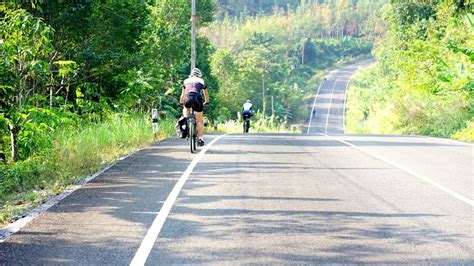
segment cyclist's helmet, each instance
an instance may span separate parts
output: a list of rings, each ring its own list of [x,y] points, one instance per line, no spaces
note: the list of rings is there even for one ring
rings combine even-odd
[[[252,102],[248,99],[247,98],[246,103],[250,103]]]
[[[193,68],[191,71],[191,76],[202,77],[202,75],[201,71],[197,68]]]

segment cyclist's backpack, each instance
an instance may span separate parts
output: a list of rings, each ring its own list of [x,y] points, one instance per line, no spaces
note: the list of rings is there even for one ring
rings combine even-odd
[[[188,134],[187,125],[187,118],[185,117],[180,117],[175,127],[176,128],[176,132],[178,136],[178,137],[182,138],[186,138]]]

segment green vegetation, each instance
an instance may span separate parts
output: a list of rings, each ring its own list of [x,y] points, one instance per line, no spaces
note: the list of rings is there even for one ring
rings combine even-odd
[[[236,17],[244,17],[260,15],[269,15],[273,13],[275,9],[280,9],[286,11],[291,10],[297,8],[301,4],[311,3],[317,1],[285,0],[244,0],[246,1],[238,0],[216,0],[218,8],[216,14],[219,19],[221,19],[227,16]]]
[[[226,16],[201,30],[216,49],[211,61],[211,68],[218,81],[219,87],[216,100],[220,103],[217,107],[218,112],[217,120],[223,122],[230,118],[236,119],[244,99],[251,99],[255,110],[259,110],[264,117],[271,117],[279,124],[303,122],[308,117],[307,99],[313,92],[318,80],[310,78],[316,74],[333,66],[338,62],[348,61],[354,58],[369,55],[372,47],[371,41],[382,33],[384,26],[376,15],[383,5],[384,1],[302,1],[297,5],[292,1],[275,1],[278,5],[270,9],[267,2],[261,1],[252,7],[260,6],[267,15],[250,16],[244,11],[236,16]],[[233,14],[238,6],[235,1],[225,1],[228,3],[220,9]],[[260,14],[254,10],[249,14]]]
[[[151,121],[145,115],[135,114],[115,113],[106,116],[103,122],[87,123],[77,121],[61,128],[57,128],[53,134],[47,132],[41,133],[36,132],[36,137],[40,139],[42,144],[40,151],[22,161],[5,165],[0,165],[0,194],[4,203],[4,208],[0,213],[0,223],[8,222],[19,210],[34,207],[36,203],[40,203],[50,196],[61,192],[69,185],[113,162],[119,158],[141,147],[151,144],[155,139],[151,133]],[[168,120],[160,122],[160,134],[157,138],[162,139],[174,134],[174,120]],[[20,205],[19,208],[14,208],[15,204]]]
[[[450,137],[467,141],[474,141],[473,127],[474,119],[474,50],[474,17],[473,13],[474,5],[459,1],[455,2],[439,1],[395,1],[386,8],[384,15],[389,26],[386,36],[379,41],[375,54],[378,61],[374,66],[358,74],[353,81],[349,93],[347,127],[348,131],[359,133],[409,134],[414,134]]]

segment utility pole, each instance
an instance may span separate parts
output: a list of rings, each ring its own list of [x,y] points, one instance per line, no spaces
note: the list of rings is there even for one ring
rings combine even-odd
[[[191,47],[191,70],[195,68],[196,66],[196,0],[192,0],[192,15],[191,20],[192,24],[191,33],[192,40]]]
[[[271,98],[271,102],[272,112],[272,117],[274,117],[274,98],[272,94]]]
[[[305,45],[306,41],[305,36],[303,36],[302,43],[302,55],[301,64],[304,65],[305,63],[304,64],[305,60],[304,56],[305,54]]]
[[[265,119],[265,86],[264,75],[262,75],[262,102],[263,116]]]

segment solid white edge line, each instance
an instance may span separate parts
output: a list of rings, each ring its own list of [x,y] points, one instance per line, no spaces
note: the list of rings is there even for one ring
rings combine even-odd
[[[336,84],[339,79],[339,78],[338,76],[335,80],[331,94],[330,102],[329,104],[326,120],[325,133],[327,133],[329,119],[330,113],[331,108],[332,104],[333,97]]]
[[[185,183],[189,177],[193,170],[200,160],[211,146],[217,141],[228,134],[224,134],[217,137],[202,149],[199,154],[195,157],[177,182],[165,201],[156,217],[141,243],[140,246],[130,264],[131,265],[143,265],[146,263],[147,259],[162,228],[167,218],[172,207]]]
[[[340,142],[369,155],[386,163],[404,171],[411,175],[416,177],[439,189],[464,202],[474,207],[474,200],[468,198],[444,186],[410,170],[396,163],[390,161],[386,159],[368,151],[348,142],[326,134],[320,134],[329,138]]]
[[[312,120],[313,114],[315,107],[316,102],[319,95],[320,89],[323,82],[324,81],[321,81],[318,87],[318,88],[315,98],[313,102],[312,111],[311,109],[310,121],[309,119],[307,134],[309,134]]]

